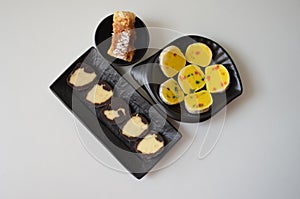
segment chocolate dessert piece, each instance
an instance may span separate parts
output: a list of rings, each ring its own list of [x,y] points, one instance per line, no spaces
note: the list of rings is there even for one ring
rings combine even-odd
[[[131,117],[125,124],[122,128],[121,130],[121,134],[127,137],[132,139],[136,139],[140,137],[148,130],[149,124],[145,117],[139,114],[134,114],[136,115],[132,115]]]
[[[164,146],[164,140],[161,135],[155,132],[148,133],[145,137],[140,140],[136,146],[136,150],[137,152],[142,154],[146,156],[144,157],[150,158],[155,156],[161,152]]]
[[[113,124],[120,124],[126,120],[129,120],[130,118],[130,108],[128,103],[122,99],[121,98],[113,97],[112,97],[109,104],[104,107],[100,110],[100,117],[105,120],[110,122]]]
[[[106,82],[101,80],[96,84],[95,84],[87,94],[86,96],[86,100],[91,103],[95,105],[96,107],[100,107],[106,105],[109,101],[113,95],[113,91],[112,87]]]
[[[88,88],[91,84],[91,83],[95,81],[97,76],[93,68],[90,66],[84,63],[78,63],[75,68],[69,76],[67,80],[68,85],[79,90]]]

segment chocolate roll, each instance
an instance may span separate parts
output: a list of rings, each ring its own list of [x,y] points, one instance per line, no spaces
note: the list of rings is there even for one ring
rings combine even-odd
[[[121,98],[113,97],[112,97],[109,104],[105,106],[99,111],[100,115],[100,118],[113,124],[120,124],[127,120],[129,120],[131,116],[130,115],[130,108],[128,103],[122,99]]]
[[[133,114],[129,120],[125,122],[125,123],[120,130],[122,135],[123,135],[128,138],[133,139],[137,139],[143,136],[146,131],[147,133],[147,131],[149,127],[149,123],[147,119],[143,116],[140,114]]]
[[[84,63],[78,63],[72,72],[68,77],[67,79],[67,83],[69,86],[78,90],[83,90],[88,88],[92,83],[96,81],[97,77],[96,79],[97,76],[94,70],[91,66]]]
[[[95,107],[100,107],[104,106],[109,103],[110,100],[113,95],[113,91],[112,87],[106,82],[101,80],[91,88],[88,92],[86,96],[86,100],[90,103],[95,105]]]
[[[139,141],[136,145],[136,151],[141,154],[146,158],[151,158],[159,154],[163,149],[165,143],[163,137],[158,133],[153,131],[151,132],[141,139]]]

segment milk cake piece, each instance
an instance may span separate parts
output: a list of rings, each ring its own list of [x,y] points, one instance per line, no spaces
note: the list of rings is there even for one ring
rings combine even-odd
[[[136,39],[136,33],[134,28],[135,21],[135,17],[136,17],[134,13],[126,11],[116,11],[113,16],[113,31],[111,45],[107,53],[111,56],[128,62],[132,61],[135,51],[134,43]]]

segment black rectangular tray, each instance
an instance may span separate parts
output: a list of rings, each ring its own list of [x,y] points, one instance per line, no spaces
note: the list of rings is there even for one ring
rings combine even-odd
[[[148,173],[159,161],[180,139],[183,136],[155,109],[151,108],[151,104],[134,89],[132,85],[118,73],[114,67],[104,60],[95,48],[92,47],[81,56],[61,75],[57,78],[50,88],[54,93],[65,105],[85,126],[116,158],[127,170],[137,178],[140,179]],[[132,112],[138,113],[143,115],[150,121],[150,128],[160,133],[164,139],[165,145],[164,150],[155,157],[145,158],[134,150],[135,143],[131,141],[129,142],[120,135],[117,126],[109,125],[96,115],[95,108],[87,103],[82,95],[82,92],[74,90],[67,84],[67,79],[78,63],[82,63],[83,62],[93,67],[97,74],[98,78],[107,82],[113,86],[117,85],[114,90],[114,96],[120,97],[129,102]],[[149,115],[149,109],[151,112]]]

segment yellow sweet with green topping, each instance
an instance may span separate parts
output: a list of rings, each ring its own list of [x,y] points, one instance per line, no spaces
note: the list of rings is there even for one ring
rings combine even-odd
[[[184,94],[177,82],[172,78],[171,78],[160,85],[159,94],[161,98],[166,104],[173,105],[177,104],[183,101],[184,97]]]
[[[193,93],[202,88],[205,84],[204,78],[204,74],[200,68],[201,67],[199,67],[195,65],[188,65],[181,70],[178,75],[178,82],[182,89],[184,93],[188,94]]]

